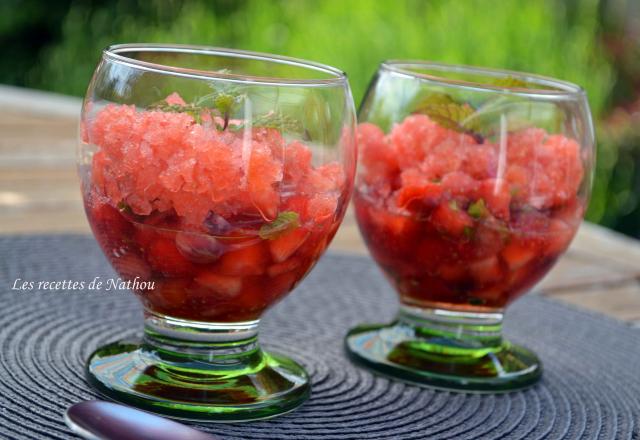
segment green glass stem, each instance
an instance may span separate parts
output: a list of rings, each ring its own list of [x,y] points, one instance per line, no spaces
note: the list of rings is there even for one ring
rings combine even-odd
[[[389,324],[363,325],[352,329],[345,338],[347,352],[353,360],[378,373],[417,384],[452,390],[472,392],[501,392],[521,389],[535,383],[541,377],[542,365],[534,353],[505,341],[502,336],[502,322],[503,316],[501,312],[475,313],[429,308],[419,308],[402,305],[395,321]]]
[[[258,321],[235,323],[211,323],[188,321],[146,312],[144,336],[141,341],[120,341],[100,348],[91,355],[87,367],[87,376],[90,383],[104,395],[118,401],[176,418],[214,422],[250,420],[272,417],[292,410],[304,402],[310,393],[308,376],[302,367],[290,359],[261,351],[257,339]]]

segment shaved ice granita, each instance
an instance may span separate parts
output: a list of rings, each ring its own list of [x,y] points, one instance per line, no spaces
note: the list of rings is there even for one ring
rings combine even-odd
[[[541,375],[541,364],[532,352],[503,340],[501,330],[504,308],[543,278],[571,242],[581,222],[588,199],[593,163],[593,129],[584,93],[573,84],[525,74],[428,63],[392,62],[382,65],[361,108],[358,127],[359,169],[354,197],[355,211],[361,233],[375,261],[398,293],[401,305],[397,319],[389,325],[364,325],[351,330],[345,342],[352,359],[376,371],[413,382],[444,388],[479,392],[506,391],[532,385]]]
[[[133,290],[144,306],[145,332],[140,343],[118,342],[98,349],[90,358],[86,373],[91,384],[111,398],[175,417],[208,421],[246,420],[269,417],[294,409],[309,396],[309,380],[302,367],[286,357],[262,351],[257,342],[258,321],[265,310],[289,293],[308,273],[330,243],[344,215],[350,197],[355,171],[355,114],[346,76],[333,68],[289,58],[201,47],[118,45],[106,50],[90,85],[81,123],[80,171],[86,214],[98,243],[120,277],[144,288]]]

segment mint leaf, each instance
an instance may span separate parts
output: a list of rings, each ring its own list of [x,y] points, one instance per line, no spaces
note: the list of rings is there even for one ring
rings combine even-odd
[[[530,88],[530,84],[523,80],[512,76],[505,76],[507,77],[502,77],[495,80],[492,84],[499,87],[510,88]]]
[[[222,131],[227,129],[242,130],[249,126],[256,127],[272,128],[302,136],[305,132],[300,117],[295,117],[272,111],[262,114],[256,115],[251,121],[229,126],[230,119],[236,107],[246,96],[233,87],[228,87],[221,91],[216,91],[197,98],[194,102],[183,105],[177,104],[168,104],[164,99],[150,105],[148,109],[169,112],[190,114],[198,124],[202,122],[202,115],[207,114],[214,116],[220,116],[223,120],[223,124],[216,127]]]
[[[469,206],[467,211],[470,216],[475,219],[479,219],[488,216],[489,212],[483,199],[480,199],[473,203]]]
[[[479,143],[484,138],[479,134],[480,128],[477,120],[473,117],[476,111],[470,104],[457,102],[449,95],[442,93],[431,93],[418,102],[413,113],[417,113],[426,114],[435,122],[443,127],[459,132],[468,134],[474,137]]]
[[[300,120],[281,113],[272,112],[256,116],[253,120],[251,124],[254,127],[271,128],[296,134],[304,134],[304,129]],[[243,129],[247,124],[246,123],[234,127],[234,129]]]
[[[259,231],[259,236],[263,239],[267,239],[272,240],[277,238],[284,233],[296,228],[300,227],[299,214],[293,211],[285,211],[279,213],[277,217],[272,221],[263,225],[262,226]]]
[[[164,100],[149,106],[149,109],[161,111],[165,112],[182,113],[188,114],[193,117],[197,124],[201,122],[201,116],[203,112],[208,112],[210,109],[192,104],[181,105],[179,104],[169,104]]]
[[[226,93],[220,93],[216,95],[213,101],[214,106],[219,112],[222,116],[224,120],[224,124],[222,128],[223,132],[228,126],[231,111],[233,107],[236,103],[239,97]]]

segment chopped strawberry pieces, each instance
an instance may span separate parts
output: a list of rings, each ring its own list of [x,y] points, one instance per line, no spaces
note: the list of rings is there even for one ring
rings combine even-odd
[[[195,277],[195,281],[199,284],[227,297],[232,297],[236,295],[240,292],[242,285],[242,279],[238,277],[215,274],[209,271],[206,271]]]
[[[506,182],[501,179],[485,179],[480,184],[478,190],[478,195],[484,202],[492,215],[503,220],[509,220],[510,216],[510,212],[511,196],[509,188]]]
[[[269,245],[270,252],[272,257],[275,262],[280,263],[290,258],[309,236],[310,232],[305,229],[297,228],[282,235],[272,240],[270,240]]]
[[[358,130],[361,169],[354,199],[356,216],[364,238],[373,256],[400,293],[403,302],[433,307],[450,306],[501,308],[539,280],[568,246],[584,213],[584,200],[580,198],[585,172],[579,145],[575,140],[537,128],[515,130],[496,140],[493,134],[479,136],[460,132],[442,126],[425,114],[412,114],[393,126],[387,134],[372,123],[361,123]]]
[[[400,208],[406,208],[414,212],[418,211],[423,207],[435,206],[439,203],[444,192],[444,188],[441,182],[435,180],[429,179],[417,169],[412,168],[405,171],[401,174],[401,178],[402,186],[397,194],[396,203]]]
[[[466,231],[470,231],[474,224],[472,218],[458,205],[454,199],[440,204],[431,215],[430,220],[435,227],[442,232],[455,237],[464,236]]]
[[[532,261],[533,261],[537,254],[536,251],[525,244],[522,244],[516,241],[516,242],[510,244],[503,249],[501,253],[501,256],[511,271],[515,271],[523,267]]]
[[[485,284],[499,281],[503,276],[503,274],[499,259],[495,256],[493,256],[482,260],[473,262],[469,264],[469,270],[473,278],[480,284]]]
[[[188,276],[194,271],[194,267],[192,263],[180,253],[176,246],[174,241],[166,238],[159,237],[144,249],[148,260],[153,270],[160,273],[165,276],[170,277],[183,277]]]
[[[269,260],[269,255],[262,242],[258,242],[227,253],[221,257],[218,263],[214,266],[217,272],[226,275],[240,276],[261,275],[266,271],[266,267]]]
[[[274,277],[284,273],[293,271],[302,265],[302,260],[294,258],[278,263],[274,264],[268,267],[267,273],[270,277]]]

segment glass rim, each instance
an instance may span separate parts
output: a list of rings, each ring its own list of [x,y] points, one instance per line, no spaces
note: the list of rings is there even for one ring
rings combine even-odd
[[[325,64],[297,58],[266,53],[235,49],[197,45],[145,43],[127,43],[111,45],[104,49],[102,53],[104,59],[148,71],[196,79],[210,80],[214,79],[240,83],[252,83],[266,85],[323,87],[348,84],[346,72]],[[321,72],[331,77],[328,78],[284,78],[187,68],[139,60],[126,56],[126,52],[160,52],[204,55],[236,58],[248,60],[255,60],[292,66],[313,71]]]
[[[382,69],[408,77],[426,80],[430,82],[447,86],[453,86],[466,88],[478,91],[487,91],[507,93],[523,96],[539,97],[582,98],[587,94],[581,86],[571,82],[542,75],[504,69],[419,60],[384,60],[381,64]],[[417,72],[410,70],[411,66],[445,72],[467,73],[484,75],[488,77],[501,78],[513,77],[540,88],[500,85],[461,79],[449,78],[445,74],[441,75]]]

